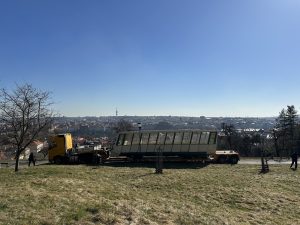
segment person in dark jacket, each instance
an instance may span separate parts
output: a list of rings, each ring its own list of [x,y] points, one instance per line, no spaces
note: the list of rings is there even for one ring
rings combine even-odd
[[[31,162],[32,162],[35,167],[35,158],[33,152],[31,152],[28,159],[29,161],[28,166],[30,166]]]
[[[292,155],[291,154],[292,162],[290,167],[291,169],[294,164],[295,164],[295,171],[297,169],[297,165],[298,155],[297,151],[294,151]]]

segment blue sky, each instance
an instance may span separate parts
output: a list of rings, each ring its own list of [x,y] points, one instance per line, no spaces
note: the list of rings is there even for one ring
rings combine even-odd
[[[114,115],[117,106],[120,115],[242,116],[276,116],[283,106],[294,104],[300,111],[300,2],[296,0],[180,0],[91,0],[87,1],[65,0],[34,0],[0,0],[0,87],[13,88],[15,83],[30,83],[39,88],[51,91],[56,109],[64,116],[93,116]]]

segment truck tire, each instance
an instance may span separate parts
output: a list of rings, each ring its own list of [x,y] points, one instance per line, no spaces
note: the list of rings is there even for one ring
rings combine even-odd
[[[234,156],[230,158],[230,163],[233,164],[237,164],[238,162],[238,158],[235,156]]]
[[[61,156],[56,156],[56,158],[55,156],[53,160],[55,164],[62,164],[63,161]]]
[[[218,163],[222,164],[226,163],[226,157],[224,156],[220,156],[218,160]]]

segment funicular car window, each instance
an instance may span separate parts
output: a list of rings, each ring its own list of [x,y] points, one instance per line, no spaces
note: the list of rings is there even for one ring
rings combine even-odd
[[[149,144],[156,144],[158,133],[150,133]]]
[[[191,132],[184,132],[182,144],[190,144],[191,138]]]
[[[162,132],[159,132],[158,135],[157,144],[164,144],[166,136],[166,133]]]
[[[208,144],[209,134],[209,132],[203,132],[201,133],[200,144]]]
[[[165,144],[168,145],[172,144],[173,142],[174,137],[174,133],[172,131],[171,133],[167,133],[165,141]]]
[[[117,145],[122,145],[123,143],[125,134],[120,134],[117,142]]]
[[[181,132],[177,132],[175,133],[174,144],[181,144],[182,143],[183,133]]]
[[[142,134],[138,133],[134,133],[133,140],[132,141],[132,145],[138,145],[140,141],[140,135]]]
[[[191,144],[196,144],[194,145],[199,144],[200,140],[200,135],[201,137],[200,133],[195,133],[197,132],[193,133]]]
[[[143,145],[147,145],[148,144],[149,134],[150,133],[144,133],[142,134],[141,143]]]
[[[129,133],[125,134],[124,142],[123,145],[131,145],[132,138],[133,134],[132,133]]]
[[[216,142],[216,133],[214,132],[212,132],[210,133],[209,144],[215,144]]]

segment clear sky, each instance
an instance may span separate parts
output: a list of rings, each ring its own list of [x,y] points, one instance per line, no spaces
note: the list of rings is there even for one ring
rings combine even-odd
[[[51,91],[58,111],[65,116],[93,116],[114,115],[117,106],[120,115],[242,116],[275,116],[284,106],[294,104],[300,112],[300,1],[296,0],[137,0],[25,0],[0,0],[0,87],[13,88],[15,83],[30,83],[37,87]]]

